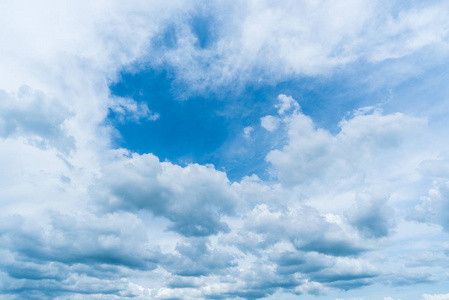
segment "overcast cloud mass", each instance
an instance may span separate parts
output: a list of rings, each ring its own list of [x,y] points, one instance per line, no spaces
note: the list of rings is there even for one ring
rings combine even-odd
[[[449,3],[445,1],[328,0],[267,1],[115,1],[2,0],[0,10],[0,299],[404,299],[449,300]]]

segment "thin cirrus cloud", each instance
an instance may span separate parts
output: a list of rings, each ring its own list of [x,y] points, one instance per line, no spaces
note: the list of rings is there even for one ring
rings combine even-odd
[[[438,67],[447,63],[449,5],[442,0],[428,3],[354,0],[350,1],[211,2],[206,4],[193,1],[157,2],[57,2],[5,1],[0,13],[0,70],[0,188],[0,297],[48,299],[111,298],[164,299],[291,299],[302,297],[384,299],[447,299],[447,251],[448,173],[446,131],[449,93]],[[208,113],[213,128],[185,127],[218,132],[219,121],[231,132],[221,135],[227,147],[203,150],[197,142],[184,148],[185,139],[173,142],[181,148],[223,154],[220,167],[183,158],[171,161],[125,144],[116,147],[121,134],[120,124],[144,125],[150,122],[179,122],[151,106],[167,99],[147,94],[125,75],[148,71],[164,72],[170,80],[170,100],[185,123]],[[246,170],[260,170],[229,178],[234,164],[256,155]],[[332,96],[338,79],[354,90],[347,101]],[[184,110],[183,103],[202,100],[221,104],[206,110]],[[309,89],[333,87],[321,93],[330,99],[315,99],[305,92],[298,97],[294,90],[305,86]],[[116,95],[111,87],[118,83],[128,87],[131,95]],[[267,85],[276,93],[271,99],[258,98]],[[254,91],[253,100],[244,98]],[[327,120],[340,120],[335,126]]]

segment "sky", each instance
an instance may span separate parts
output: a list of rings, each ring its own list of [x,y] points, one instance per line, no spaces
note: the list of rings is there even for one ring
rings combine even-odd
[[[449,5],[448,1],[326,0],[273,1],[101,0],[59,1],[3,0],[0,4],[0,236],[0,299],[244,299],[449,300],[449,67]]]

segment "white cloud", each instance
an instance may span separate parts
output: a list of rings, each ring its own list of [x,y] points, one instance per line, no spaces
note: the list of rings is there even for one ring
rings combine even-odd
[[[65,153],[75,149],[74,138],[67,135],[64,125],[65,121],[74,116],[71,112],[59,102],[54,99],[50,99],[41,91],[33,91],[30,87],[22,86],[19,90],[17,94],[9,94],[0,90],[0,137],[4,138],[13,137],[25,137],[28,142],[42,148],[51,147],[55,147],[60,151]]]
[[[225,173],[216,170],[211,166],[201,166],[197,164],[191,164],[183,168],[168,162],[159,162],[158,158],[151,154],[140,155],[134,154],[130,158],[124,157],[105,167],[102,175],[92,189],[92,195],[98,202],[100,208],[108,210],[127,210],[131,211],[148,210],[156,216],[163,216],[174,223],[169,228],[186,236],[206,236],[229,230],[227,224],[221,221],[221,216],[234,214],[239,201],[238,195],[233,191]]]
[[[265,129],[270,132],[273,132],[278,129],[281,123],[281,119],[280,118],[269,115],[268,115],[261,118],[261,126]]]
[[[449,178],[449,158],[448,160],[449,153],[443,153],[436,159],[423,161],[419,166],[419,170],[423,176],[424,176],[436,179],[440,179]]]
[[[449,181],[444,181],[442,182],[434,182],[434,186],[429,192],[428,196],[422,198],[422,203],[416,206],[414,210],[410,212],[409,218],[416,221],[432,223],[440,225],[447,231],[449,231],[449,220],[447,219],[447,215],[449,212]]]
[[[127,98],[114,97],[110,108],[116,115],[117,121],[124,123],[126,119],[131,121],[138,122],[142,119],[150,120],[155,122],[159,117],[159,113],[152,113],[148,107],[146,103],[137,103],[135,100]]]
[[[169,28],[175,28],[175,47],[162,47],[158,53],[158,59],[148,61],[152,65],[167,63],[175,68],[181,81],[186,81],[197,89],[212,88],[216,85],[263,81],[274,82],[291,78],[298,75],[308,75],[329,74],[335,69],[361,60],[379,62],[391,59],[399,59],[431,47],[434,49],[430,55],[445,56],[444,52],[447,48],[447,33],[449,23],[445,17],[449,8],[444,2],[434,3],[418,7],[402,8],[393,3],[382,1],[350,0],[352,1],[322,1],[318,4],[312,1],[302,1],[294,3],[265,1],[248,1],[236,3],[218,2],[214,4],[207,4],[201,9],[210,11],[213,22],[212,26],[211,41],[205,48],[198,47],[198,36],[184,23],[185,19],[181,17]],[[223,18],[213,19],[216,13],[220,14]]]
[[[282,116],[283,115],[293,107],[293,111],[294,113],[298,111],[300,109],[299,105],[291,96],[287,96],[283,94],[279,94],[281,95],[278,95],[279,104],[275,105],[276,108],[278,108],[278,114]]]
[[[449,294],[423,294],[422,297],[423,300],[445,300],[449,299]]]
[[[391,168],[390,162],[403,153],[397,149],[402,149],[408,143],[410,137],[425,128],[426,120],[413,117],[398,113],[383,116],[380,111],[375,111],[371,114],[365,115],[357,115],[350,119],[345,119],[339,123],[340,132],[334,136],[324,129],[316,128],[311,118],[300,112],[296,112],[283,118],[287,126],[288,142],[282,149],[271,151],[266,158],[274,167],[278,174],[280,181],[287,186],[312,184],[318,180],[325,180],[333,185],[351,185],[360,184],[380,177],[378,172],[381,163],[385,169]],[[391,176],[398,170],[392,170]]]
[[[245,138],[249,139],[251,136],[251,134],[254,130],[254,128],[250,126],[248,126],[243,129],[243,134]]]

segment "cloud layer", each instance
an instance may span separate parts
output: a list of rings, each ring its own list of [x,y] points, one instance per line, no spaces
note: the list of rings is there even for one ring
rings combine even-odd
[[[212,98],[217,94],[241,91],[251,85],[276,85],[288,80],[330,80],[336,76],[353,79],[374,93],[381,86],[401,91],[414,88],[405,84],[433,75],[432,70],[447,63],[449,5],[441,0],[423,4],[356,0],[351,1],[244,1],[240,3],[179,1],[163,3],[157,1],[105,2],[5,1],[0,17],[0,119],[0,298],[73,299],[89,298],[186,299],[246,299],[314,296],[321,297],[349,297],[378,292],[378,285],[393,297],[432,299],[446,299],[448,251],[449,176],[447,119],[434,117],[447,112],[447,96],[432,100],[441,111],[420,110],[420,103],[431,100],[411,98],[409,102],[380,99],[368,106],[359,99],[341,105],[347,112],[335,128],[327,128],[300,107],[306,99],[296,99],[280,90],[257,124],[242,124],[243,135],[248,145],[265,145],[266,179],[253,173],[231,182],[225,170],[192,162],[181,165],[116,145],[117,123],[157,121],[161,116],[147,103],[110,94],[109,85],[121,80],[121,73],[163,69],[172,76],[172,91],[180,101],[196,101],[192,95]],[[440,87],[442,95],[449,95],[446,85]],[[277,141],[267,144],[262,139]]]

